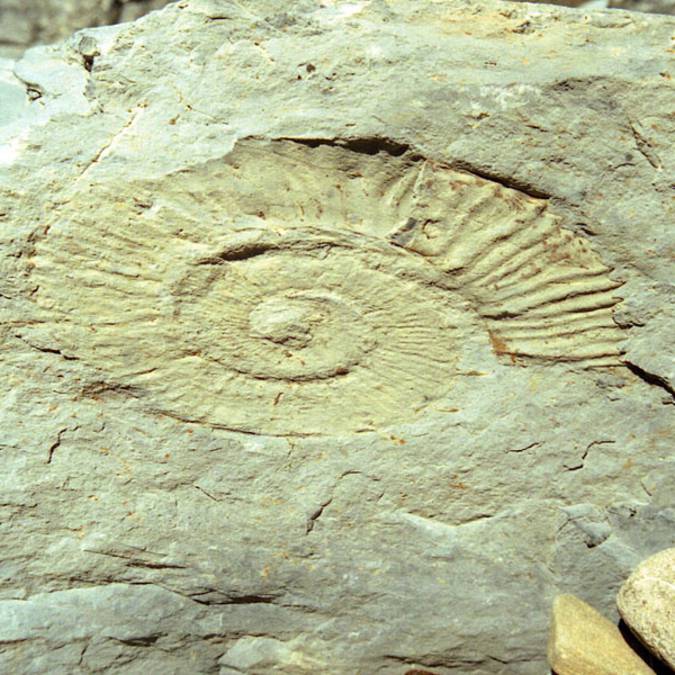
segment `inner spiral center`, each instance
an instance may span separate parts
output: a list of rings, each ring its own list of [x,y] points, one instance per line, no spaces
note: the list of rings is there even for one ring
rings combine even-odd
[[[195,303],[182,305],[184,322],[197,326],[194,336],[204,357],[243,377],[253,378],[253,386],[260,387],[265,380],[299,383],[315,383],[337,377],[348,376],[365,363],[365,359],[377,346],[377,336],[369,329],[370,321],[360,310],[359,299],[353,297],[350,288],[341,289],[342,273],[334,281],[331,277],[332,267],[319,265],[314,259],[279,255],[275,258],[261,255],[238,263],[236,270],[220,275],[211,270],[208,280],[208,291]],[[247,282],[251,278],[267,280],[265,284]],[[205,328],[204,316],[212,318],[212,323]]]
[[[253,309],[249,317],[250,332],[252,336],[297,349],[307,347],[312,340],[311,324],[318,319],[315,309],[308,300],[300,298],[271,298],[262,302]]]

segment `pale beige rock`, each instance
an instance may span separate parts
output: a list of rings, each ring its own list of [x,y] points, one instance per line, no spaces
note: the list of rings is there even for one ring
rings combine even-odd
[[[675,669],[675,547],[665,550],[649,558],[641,564],[637,568],[621,587],[617,600],[618,607],[622,617],[631,629],[652,652]]]
[[[560,595],[554,600],[548,652],[549,662],[556,675],[646,675],[654,672],[632,650],[624,640],[618,628],[589,605],[573,595]]]

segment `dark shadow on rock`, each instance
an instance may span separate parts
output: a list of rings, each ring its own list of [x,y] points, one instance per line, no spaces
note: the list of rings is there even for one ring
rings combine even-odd
[[[666,664],[652,654],[644,645],[623,620],[620,620],[618,627],[623,637],[627,643],[635,652],[641,658],[652,668],[657,675],[673,675],[674,671]]]

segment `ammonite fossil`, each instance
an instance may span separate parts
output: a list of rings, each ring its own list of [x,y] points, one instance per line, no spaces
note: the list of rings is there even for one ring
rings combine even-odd
[[[473,175],[407,155],[365,154],[342,148],[283,141],[242,141],[227,158],[118,192],[101,184],[76,194],[69,205],[58,212],[37,245],[32,269],[38,288],[35,297],[55,342],[100,372],[104,379],[126,387],[150,408],[184,419],[240,431],[279,435],[344,433],[371,430],[407,421],[450,393],[466,352],[509,364],[551,360],[598,366],[618,364],[620,333],[612,319],[617,283],[584,240],[563,229],[543,201]]]

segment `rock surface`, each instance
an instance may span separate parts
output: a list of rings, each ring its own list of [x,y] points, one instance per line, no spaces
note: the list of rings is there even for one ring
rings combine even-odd
[[[623,638],[618,628],[589,605],[573,595],[565,594],[555,598],[553,605],[550,636],[548,646],[548,657],[552,670],[558,675],[653,675],[654,671],[633,651]]]
[[[675,548],[669,548],[657,554],[640,564],[622,586],[617,599],[619,611],[623,619],[646,646],[660,659],[675,670]]]
[[[153,10],[157,10],[176,0],[0,0],[0,57],[18,57],[27,47],[37,44],[48,44],[68,37],[71,33],[84,28],[133,21]],[[675,14],[675,0],[546,0],[546,4],[560,5],[590,9],[605,7],[669,14]]]
[[[34,49],[0,71],[0,287],[1,365],[0,672],[404,672],[540,674],[546,667],[547,616],[553,596],[573,589],[612,618],[617,587],[639,561],[671,544],[675,515],[673,504],[672,218],[669,199],[673,161],[669,40],[675,23],[667,17],[488,2],[305,2],[189,0],[125,25],[88,30],[55,47]]]

